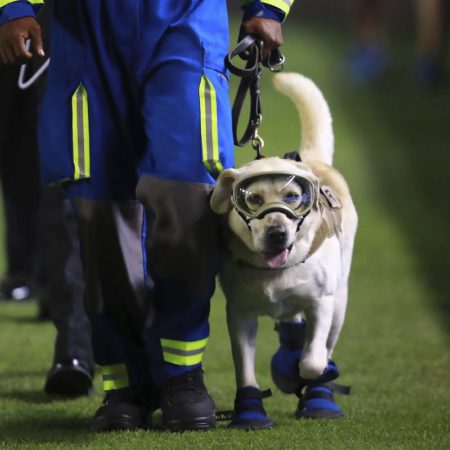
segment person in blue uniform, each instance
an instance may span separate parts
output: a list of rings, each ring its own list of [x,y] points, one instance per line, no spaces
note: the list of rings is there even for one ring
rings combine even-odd
[[[220,259],[219,220],[210,210],[208,199],[218,172],[233,165],[233,148],[227,74],[223,60],[228,50],[228,20],[225,0],[55,0],[52,19],[51,44],[52,53],[46,89],[40,113],[39,136],[42,176],[46,183],[62,183],[76,210],[86,284],[86,302],[90,318],[95,359],[102,372],[105,401],[95,414],[92,425],[94,430],[146,428],[149,424],[149,412],[161,406],[164,425],[173,431],[212,428],[215,424],[215,405],[203,382],[202,360],[209,336],[208,316]],[[10,63],[45,54],[34,12],[43,0],[0,0],[0,61]],[[265,54],[282,44],[281,24],[294,0],[253,0],[244,3],[243,31],[263,39]],[[31,42],[28,50],[24,43],[29,37]]]

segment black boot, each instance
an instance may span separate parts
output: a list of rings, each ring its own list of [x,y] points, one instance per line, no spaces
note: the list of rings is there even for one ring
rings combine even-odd
[[[89,368],[88,364],[75,358],[67,358],[55,364],[48,372],[44,388],[46,393],[51,395],[72,396],[70,397],[89,395],[93,394],[93,369]]]
[[[123,430],[146,429],[151,426],[151,416],[147,404],[142,401],[139,396],[127,389],[112,390],[107,392],[104,401],[104,405],[97,410],[92,421],[91,429],[96,432],[105,432],[117,430]]]
[[[173,378],[161,386],[161,406],[164,425],[172,431],[203,430],[214,428],[216,420],[214,400],[208,395],[203,379],[203,372],[201,367]]]

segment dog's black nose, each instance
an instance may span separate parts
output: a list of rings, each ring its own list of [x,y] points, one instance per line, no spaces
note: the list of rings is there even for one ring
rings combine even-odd
[[[273,226],[268,229],[267,234],[268,241],[272,244],[281,245],[285,243],[287,236],[287,231],[285,227],[283,226]]]

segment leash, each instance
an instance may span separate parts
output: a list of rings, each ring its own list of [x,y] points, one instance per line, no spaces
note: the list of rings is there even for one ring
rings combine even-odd
[[[18,86],[21,90],[25,90],[32,86],[43,74],[47,69],[50,63],[50,58],[48,58],[36,72],[27,80],[25,80],[25,77],[28,64],[21,65],[19,73],[18,82]],[[31,49],[30,48],[31,41],[32,40],[28,39],[25,44],[27,50]]]
[[[50,58],[48,58],[38,67],[36,67],[37,61],[34,59],[29,63],[21,65],[17,82],[18,86],[21,90],[25,90],[31,87],[44,73],[47,69],[50,63]],[[54,0],[46,0],[44,5],[42,5],[37,14],[37,19],[40,25],[41,25],[42,35],[45,47],[49,48],[49,38],[48,36],[49,32]],[[31,40],[28,38],[25,44],[27,50],[30,49]],[[26,80],[27,72],[27,68],[31,73],[30,77]]]
[[[251,140],[253,149],[256,151],[256,159],[260,159],[264,157],[262,150],[264,146],[264,140],[259,134],[259,129],[262,119],[262,114],[260,94],[260,82],[263,65],[273,72],[278,72],[284,69],[285,58],[278,49],[271,51],[268,57],[264,59],[262,57],[263,42],[250,35],[246,35],[227,55],[225,59],[225,65],[233,74],[241,78],[232,110],[233,136],[235,145],[241,147]],[[241,138],[239,138],[237,128],[243,104],[248,92],[250,96],[250,106],[249,119],[245,130]],[[246,61],[245,67],[241,68],[234,64],[233,59],[238,55],[242,60]]]

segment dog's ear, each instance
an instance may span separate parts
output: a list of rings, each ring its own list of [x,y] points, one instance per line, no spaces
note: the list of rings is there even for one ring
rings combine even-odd
[[[211,207],[213,211],[217,214],[225,214],[232,209],[231,194],[232,196],[232,186],[234,182],[240,173],[240,171],[236,169],[227,169],[221,173],[218,179],[215,187],[212,194],[210,202]]]

